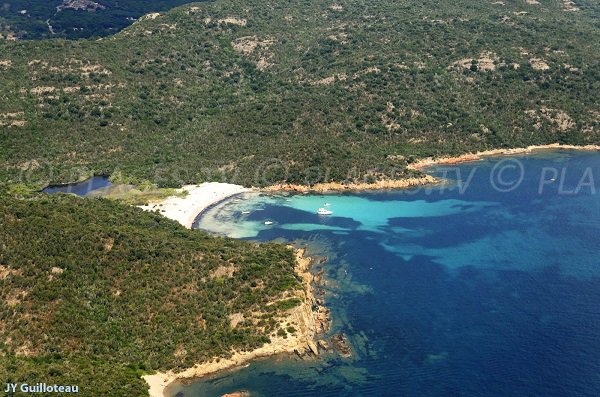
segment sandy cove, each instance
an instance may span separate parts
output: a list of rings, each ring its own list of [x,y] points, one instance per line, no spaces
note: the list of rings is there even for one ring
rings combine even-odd
[[[178,222],[189,229],[199,214],[211,206],[230,197],[251,190],[238,185],[223,183],[212,182],[198,185],[187,185],[178,190],[179,193],[184,192],[188,192],[185,197],[172,196],[160,201],[150,203],[139,207],[147,211],[159,211],[161,215],[174,220]]]
[[[247,352],[234,352],[230,358],[216,360],[200,364],[178,373],[172,371],[143,376],[144,380],[149,384],[149,397],[164,397],[165,388],[174,381],[199,378],[229,369],[239,367],[254,359],[278,354],[311,351],[318,355],[316,336],[327,329],[329,322],[328,309],[318,305],[313,293],[313,276],[310,272],[311,259],[304,256],[304,250],[296,250],[296,272],[303,280],[303,289],[296,294],[304,302],[289,311],[283,322],[292,323],[298,332],[285,338],[273,336],[270,342],[257,349]],[[180,191],[188,191],[187,197],[170,197],[162,201],[139,207],[149,211],[159,210],[162,215],[177,221],[189,229],[199,214],[212,205],[237,194],[253,190],[237,185],[218,183],[205,183],[200,185],[186,185]],[[424,185],[439,183],[439,180],[426,174],[421,176],[396,180],[384,180],[373,183],[358,183],[344,184],[336,182],[316,184],[312,186],[289,184],[274,185],[258,190],[266,192],[326,193],[331,192],[392,189],[401,189]],[[480,160],[486,157],[525,154],[543,150],[573,150],[600,151],[600,145],[577,146],[573,145],[549,144],[510,149],[498,149],[465,154],[453,157],[425,158],[409,165],[409,169],[420,171],[430,166],[446,164],[450,165]]]
[[[421,170],[428,167],[438,165],[451,165],[480,160],[487,157],[502,156],[506,156],[532,153],[536,151],[551,150],[569,150],[592,151],[600,151],[600,145],[584,145],[580,146],[572,145],[565,145],[557,143],[545,145],[534,145],[523,148],[501,149],[496,149],[465,154],[453,157],[427,158],[419,160],[416,162],[408,165],[408,168],[414,170]]]
[[[296,328],[295,334],[287,337],[272,336],[270,342],[255,350],[244,352],[234,352],[230,358],[216,358],[210,362],[202,363],[178,373],[170,371],[143,376],[144,380],[149,384],[149,397],[164,397],[165,388],[174,381],[199,378],[222,371],[239,367],[255,359],[283,353],[304,353],[310,351],[314,354],[318,354],[318,348],[316,342],[316,336],[328,329],[329,325],[328,309],[318,305],[313,292],[313,275],[309,272],[312,262],[310,258],[305,256],[305,251],[297,248],[295,272],[302,278],[302,290],[297,291],[296,296],[302,299],[302,304],[288,311],[286,316],[280,323],[289,323]],[[313,307],[318,308],[313,312]]]

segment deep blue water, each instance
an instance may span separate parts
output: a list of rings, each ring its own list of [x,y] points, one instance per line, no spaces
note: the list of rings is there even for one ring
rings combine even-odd
[[[42,192],[51,194],[56,193],[69,193],[81,196],[85,196],[92,191],[102,188],[108,187],[112,185],[107,176],[94,176],[82,182],[71,184],[50,186],[42,190],[44,191]]]
[[[600,154],[555,152],[526,157],[487,160],[446,170],[447,177],[464,181],[434,188],[403,191],[320,196],[313,195],[282,197],[250,195],[241,202],[225,202],[215,207],[201,219],[200,227],[242,238],[264,241],[278,239],[308,244],[311,253],[330,257],[324,268],[329,280],[326,298],[334,319],[332,332],[342,331],[348,334],[355,354],[351,360],[331,355],[312,362],[280,357],[262,360],[242,369],[190,384],[170,387],[171,396],[216,396],[238,390],[248,390],[252,396],[600,396],[600,197]],[[315,212],[326,201],[334,215],[320,218]],[[505,193],[519,177],[522,169],[523,181],[513,190]],[[431,172],[442,177],[445,169],[437,168]],[[263,225],[266,219],[275,222],[272,226]]]

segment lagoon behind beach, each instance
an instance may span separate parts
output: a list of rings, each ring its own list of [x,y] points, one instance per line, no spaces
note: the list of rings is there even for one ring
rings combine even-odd
[[[417,396],[541,395],[550,396],[576,395],[589,396],[600,394],[600,307],[600,267],[597,238],[600,233],[600,154],[556,151],[521,157],[488,158],[478,162],[430,169],[435,176],[463,181],[442,186],[422,187],[413,190],[326,195],[264,195],[246,192],[243,199],[227,200],[208,210],[196,226],[215,232],[258,241],[297,241],[308,245],[310,255],[326,255],[330,260],[323,265],[327,282],[323,289],[333,320],[331,333],[344,332],[352,345],[353,355],[349,360],[334,354],[306,362],[292,357],[273,357],[255,362],[246,368],[217,375],[185,385],[175,384],[167,389],[168,396],[212,396],[247,389],[252,396],[273,396],[285,391],[285,396],[394,395]],[[326,202],[334,213],[330,216],[318,216],[315,211]]]

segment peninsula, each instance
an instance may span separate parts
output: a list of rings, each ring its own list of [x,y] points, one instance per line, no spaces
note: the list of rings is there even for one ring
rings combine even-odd
[[[310,272],[311,259],[305,256],[305,250],[295,249],[296,262],[295,271],[302,281],[302,289],[290,295],[287,299],[298,299],[300,303],[296,306],[286,311],[279,319],[279,323],[284,323],[295,330],[292,334],[284,335],[272,335],[270,342],[250,351],[233,351],[230,358],[216,357],[212,360],[196,364],[192,367],[179,372],[171,371],[142,376],[148,384],[150,397],[164,397],[164,390],[171,383],[178,380],[186,380],[199,378],[229,369],[239,367],[255,359],[285,353],[294,353],[300,355],[310,354],[319,355],[319,350],[316,338],[328,330],[329,326],[328,310],[323,306],[318,304],[313,293],[313,276]]]

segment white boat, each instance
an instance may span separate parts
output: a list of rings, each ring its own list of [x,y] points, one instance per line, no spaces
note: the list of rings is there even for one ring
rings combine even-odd
[[[250,211],[242,211],[241,213],[245,215],[250,214]]]
[[[327,207],[332,205],[329,203],[324,203],[324,207]]]
[[[328,210],[324,208],[319,208],[317,212],[318,215],[332,215],[333,213],[333,211]]]
[[[269,221],[265,221],[264,224],[267,225],[271,225],[275,222]]]

